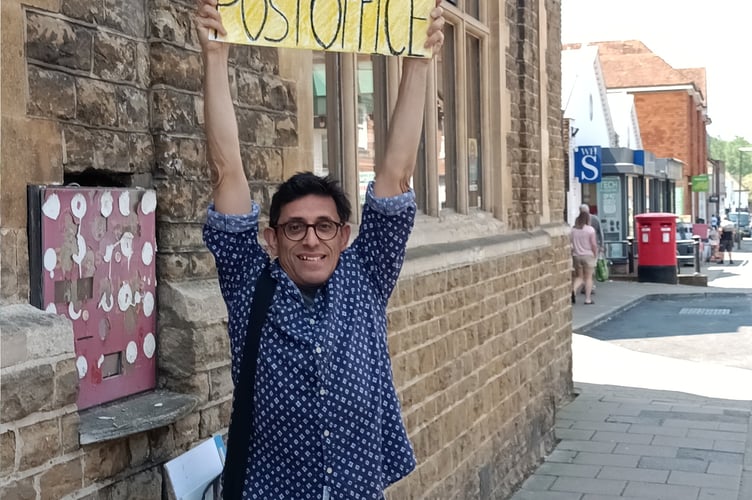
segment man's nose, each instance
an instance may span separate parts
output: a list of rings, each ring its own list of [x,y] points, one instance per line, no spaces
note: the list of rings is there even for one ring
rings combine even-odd
[[[317,234],[316,234],[314,226],[307,226],[305,235],[303,239],[303,244],[312,246],[316,245],[319,241]]]

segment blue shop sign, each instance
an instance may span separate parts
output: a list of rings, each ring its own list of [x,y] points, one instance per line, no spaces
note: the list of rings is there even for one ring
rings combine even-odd
[[[574,149],[574,158],[575,168],[574,173],[577,180],[581,183],[600,183],[602,176],[602,157],[601,146],[581,146]]]

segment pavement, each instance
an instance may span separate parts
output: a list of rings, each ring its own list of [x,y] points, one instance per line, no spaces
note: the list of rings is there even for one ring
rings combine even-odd
[[[731,326],[682,336],[683,321],[709,321],[703,315],[684,318],[664,314],[668,304],[686,301],[687,311],[712,314],[730,303],[743,314],[752,313],[752,239],[743,241],[742,251],[733,251],[734,264],[703,264],[702,273],[708,275],[708,287],[613,281],[597,284],[593,305],[585,305],[581,294],[573,308],[573,373],[575,398],[557,411],[555,430],[558,444],[510,500],[752,500],[752,356],[752,324],[744,315]],[[617,335],[626,328],[623,318],[629,314],[637,316],[655,314],[652,331],[659,333],[640,339],[633,328],[628,335]],[[597,340],[592,332],[611,331],[615,340]],[[714,325],[723,324],[723,319],[714,318]],[[693,273],[689,266],[681,271]]]

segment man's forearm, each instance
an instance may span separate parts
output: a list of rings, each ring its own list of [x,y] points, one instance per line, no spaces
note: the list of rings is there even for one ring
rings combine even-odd
[[[426,86],[428,70],[430,66],[430,60],[407,58],[403,62],[403,70],[398,97],[389,129],[383,165],[376,165],[375,195],[381,197],[395,196],[407,191],[409,187],[409,182],[414,170],[417,152],[422,132],[423,121],[426,96]]]
[[[226,51],[217,51],[204,55],[204,109],[205,131],[207,142],[207,162],[209,167],[216,211],[228,214],[242,214],[250,211],[251,201],[246,177],[243,171],[238,134],[238,128],[228,82],[228,67]]]

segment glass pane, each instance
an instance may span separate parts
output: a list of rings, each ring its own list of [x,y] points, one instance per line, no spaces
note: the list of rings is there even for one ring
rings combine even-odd
[[[328,175],[329,171],[327,129],[327,123],[326,100],[327,96],[326,85],[326,72],[325,53],[320,51],[313,51],[312,55],[313,105],[313,114],[314,118],[313,129],[313,163],[314,173],[318,175]]]
[[[480,39],[467,35],[466,59],[467,91],[466,97],[467,113],[467,131],[468,197],[469,207],[480,207],[482,201],[481,197],[482,187],[482,161],[481,148],[482,142],[480,93],[481,95],[480,52]]]
[[[375,173],[374,169],[376,152],[376,141],[374,123],[374,86],[373,67],[371,56],[360,53],[357,57],[357,68],[356,83],[358,88],[357,97],[357,144],[358,158],[359,192],[360,204],[365,203],[365,195],[369,182],[374,179]]]
[[[444,208],[457,208],[457,187],[456,132],[456,114],[455,87],[454,83],[456,74],[454,28],[451,24],[446,24],[444,30],[445,40],[442,51],[437,57],[438,71],[437,87],[438,129],[438,155],[439,207]]]
[[[466,13],[472,16],[477,19],[480,19],[479,0],[465,0],[465,9]]]

